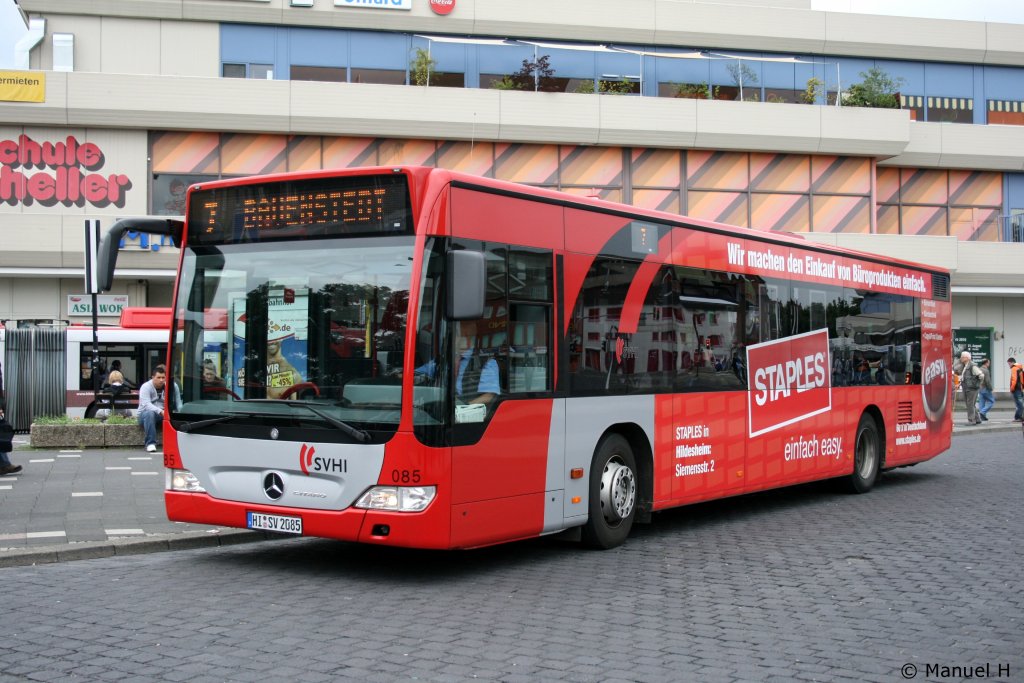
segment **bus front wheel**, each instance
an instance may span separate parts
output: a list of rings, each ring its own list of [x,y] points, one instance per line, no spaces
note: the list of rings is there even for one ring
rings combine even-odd
[[[589,484],[589,518],[582,531],[582,539],[585,545],[595,548],[608,549],[621,545],[629,535],[636,514],[638,489],[637,470],[634,454],[627,440],[621,435],[613,434],[604,438],[598,446],[592,461]]]
[[[849,490],[854,493],[865,493],[871,490],[877,479],[880,467],[882,443],[876,422],[872,416],[865,414],[861,417],[857,430],[855,441],[854,469],[847,481]]]

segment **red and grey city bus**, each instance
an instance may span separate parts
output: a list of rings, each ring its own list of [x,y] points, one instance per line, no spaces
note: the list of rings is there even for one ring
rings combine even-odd
[[[882,471],[931,459],[951,445],[949,273],[941,269],[817,244],[799,237],[754,231],[440,169],[399,167],[284,174],[213,182],[190,187],[186,220],[139,219],[114,226],[101,256],[110,265],[119,229],[170,233],[182,248],[169,359],[172,399],[163,435],[169,519],[407,547],[467,548],[563,532],[596,547],[611,548],[625,541],[633,525],[666,508],[816,480],[841,479],[853,492],[868,492]],[[210,311],[221,311],[222,324],[209,327]]]

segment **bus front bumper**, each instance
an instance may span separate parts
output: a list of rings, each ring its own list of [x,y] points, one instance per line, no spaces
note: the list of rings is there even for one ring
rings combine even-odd
[[[436,501],[423,512],[415,513],[385,512],[352,508],[336,511],[315,510],[246,503],[216,499],[205,493],[164,491],[168,519],[174,521],[249,529],[250,513],[293,518],[297,517],[302,520],[302,536],[328,538],[346,541],[402,547],[445,549],[450,547],[450,521]]]

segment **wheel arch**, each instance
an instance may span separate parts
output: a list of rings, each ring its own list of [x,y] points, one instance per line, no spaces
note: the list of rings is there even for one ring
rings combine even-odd
[[[653,500],[653,484],[654,480],[653,461],[653,451],[649,437],[642,427],[632,422],[623,422],[609,426],[597,441],[598,445],[611,434],[618,434],[627,440],[633,453],[637,468],[637,475],[639,479],[639,498],[636,521],[644,523],[650,522]]]
[[[870,404],[864,408],[863,414],[869,415],[873,420],[878,431],[881,446],[879,457],[879,471],[884,470],[886,465],[886,456],[889,448],[888,443],[884,417],[880,408],[874,404]]]

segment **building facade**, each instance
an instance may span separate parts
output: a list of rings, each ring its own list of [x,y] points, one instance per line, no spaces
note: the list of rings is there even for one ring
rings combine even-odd
[[[86,321],[80,304],[85,219],[98,219],[106,226],[121,216],[182,213],[185,187],[196,181],[258,173],[400,163],[434,165],[763,230],[797,231],[812,239],[952,268],[955,326],[986,342],[993,358],[1024,357],[1024,58],[1024,26],[811,11],[809,0],[736,0],[731,4],[653,0],[568,0],[563,2],[478,0],[108,0],[86,6],[54,0],[21,0],[32,26],[24,46],[25,86],[0,91],[0,215],[4,234],[0,265],[0,319],[10,326]],[[113,295],[133,306],[168,306],[178,251],[170,244],[130,235],[124,243]],[[855,106],[854,94],[874,77],[888,79],[897,108]],[[993,363],[996,387],[1006,389],[1005,365]]]

